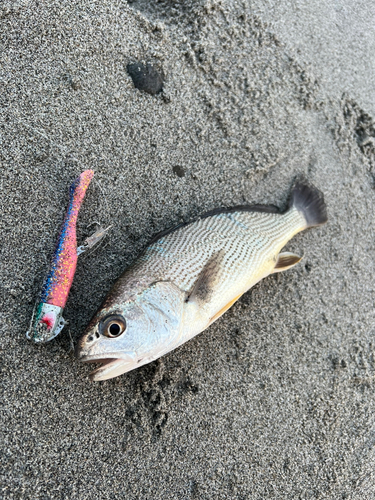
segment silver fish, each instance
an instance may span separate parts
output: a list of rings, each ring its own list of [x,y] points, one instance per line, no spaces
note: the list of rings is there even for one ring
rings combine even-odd
[[[259,205],[214,210],[203,215],[193,222],[182,224],[158,235],[131,267],[127,269],[114,285],[77,345],[77,357],[84,362],[96,362],[104,364],[91,373],[91,380],[100,381],[115,377],[148,363],[173,350],[207,328],[235,303],[243,294],[264,277],[291,268],[302,258],[289,252],[280,252],[287,242],[297,233],[305,229],[323,224],[327,221],[327,217],[323,194],[315,187],[301,180],[294,187],[288,209],[282,213],[276,207]]]

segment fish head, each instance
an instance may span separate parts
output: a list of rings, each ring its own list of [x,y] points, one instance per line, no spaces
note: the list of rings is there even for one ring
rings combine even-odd
[[[84,362],[104,363],[94,371],[89,375],[92,381],[99,381],[110,379],[139,367],[156,359],[175,347],[178,343],[182,319],[182,312],[185,294],[170,282],[157,282],[132,297],[122,302],[120,297],[114,297],[110,294],[110,300],[105,300],[104,305],[95,315],[77,346],[77,358]]]

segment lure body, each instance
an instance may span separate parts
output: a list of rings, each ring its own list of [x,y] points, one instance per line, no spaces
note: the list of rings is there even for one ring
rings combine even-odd
[[[257,206],[239,207],[211,212],[202,216],[196,221],[160,234],[147,248],[139,258],[117,281],[88,327],[78,346],[78,357],[85,362],[101,362],[105,364],[90,375],[93,380],[103,380],[114,377],[154,360],[184,343],[205,329],[215,321],[248,290],[260,280],[270,274],[288,269],[302,260],[299,256],[286,252],[280,253],[285,244],[297,233],[304,229],[322,224],[327,221],[326,210],[322,193],[314,187],[299,182],[293,190],[289,208],[284,214],[274,207]]]
[[[63,310],[65,306],[73,280],[76,269],[77,259],[76,225],[79,210],[83,201],[85,194],[94,174],[93,170],[86,170],[71,184],[69,192],[69,204],[53,256],[49,273],[43,285],[40,301],[33,319],[30,331],[26,334],[28,338],[37,343],[42,343],[51,340],[58,335],[63,328],[65,323],[62,317]]]

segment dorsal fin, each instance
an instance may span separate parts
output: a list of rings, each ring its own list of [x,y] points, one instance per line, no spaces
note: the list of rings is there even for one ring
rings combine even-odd
[[[268,205],[256,204],[254,205],[240,205],[227,208],[217,208],[206,212],[201,215],[195,219],[191,221],[187,222],[183,222],[171,228],[162,231],[158,233],[153,237],[149,243],[149,245],[153,244],[161,238],[195,222],[199,219],[204,219],[209,217],[218,215],[222,214],[240,212],[256,212],[273,213],[282,214],[279,208],[273,205]]]
[[[168,229],[161,231],[154,236],[149,243],[149,245],[153,244],[154,243],[163,237],[178,230],[179,229],[190,224],[191,224],[191,222],[187,222],[185,223],[181,223]]]
[[[275,213],[282,214],[279,208],[273,205],[253,204],[255,205],[240,205],[227,208],[217,208],[204,213],[200,217],[201,219],[212,216],[222,214],[238,212],[256,212]]]

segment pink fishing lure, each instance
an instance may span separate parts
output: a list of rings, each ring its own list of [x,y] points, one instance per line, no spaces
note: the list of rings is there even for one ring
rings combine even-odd
[[[70,187],[69,195],[69,204],[56,246],[49,273],[43,285],[41,297],[35,315],[32,320],[32,326],[26,336],[35,342],[40,343],[49,341],[59,334],[65,324],[62,313],[66,303],[76,270],[77,260],[76,224],[79,210],[83,201],[87,189],[94,175],[93,170],[86,170],[74,181]],[[103,236],[99,238],[94,238],[95,242]]]

